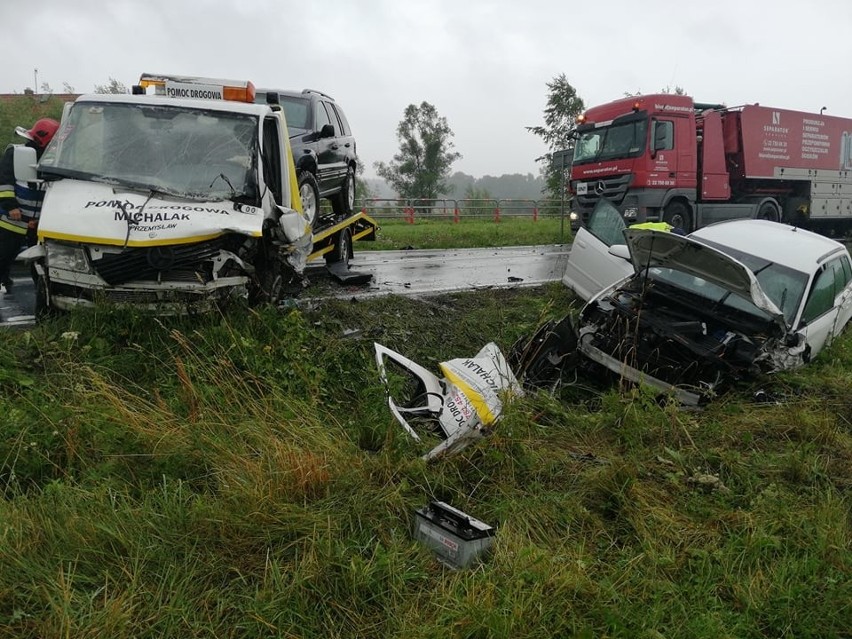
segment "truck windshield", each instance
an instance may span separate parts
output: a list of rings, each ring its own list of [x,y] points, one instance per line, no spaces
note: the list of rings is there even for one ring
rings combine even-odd
[[[155,190],[196,199],[214,200],[229,199],[251,203],[257,200],[256,160],[258,144],[258,121],[256,116],[210,110],[157,105],[82,102],[74,104],[64,121],[60,132],[41,160],[39,167],[45,174],[107,182],[130,187]]]
[[[645,148],[648,122],[647,118],[621,123],[617,123],[580,132],[576,141],[573,160],[574,165],[596,161],[635,157],[641,155]]]

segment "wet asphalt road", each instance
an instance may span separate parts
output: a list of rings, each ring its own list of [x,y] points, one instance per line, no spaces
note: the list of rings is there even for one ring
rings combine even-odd
[[[307,275],[312,284],[298,299],[308,301],[319,298],[336,297],[357,298],[393,294],[415,296],[476,289],[533,286],[561,279],[570,247],[565,245],[439,250],[358,251],[358,244],[351,265],[352,271],[372,273],[372,283],[360,286],[346,286],[333,283],[322,263],[308,268]],[[28,269],[19,263],[13,267],[14,284],[11,293],[0,292],[0,327],[24,327],[34,324],[35,289]]]

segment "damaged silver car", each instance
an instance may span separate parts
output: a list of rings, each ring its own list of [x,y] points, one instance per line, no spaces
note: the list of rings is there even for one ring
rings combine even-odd
[[[617,227],[621,217],[612,205],[603,200],[582,239],[583,250],[572,249],[564,282],[590,298],[569,331],[565,321],[540,332],[517,356],[516,370],[530,371],[565,364],[606,369],[622,378],[673,394],[682,404],[697,405],[731,383],[753,375],[794,368],[810,361],[846,326],[852,316],[852,264],[848,250],[839,242],[798,228],[761,220],[740,220],[716,223],[686,236],[652,230]],[[601,283],[601,262],[609,267]]]

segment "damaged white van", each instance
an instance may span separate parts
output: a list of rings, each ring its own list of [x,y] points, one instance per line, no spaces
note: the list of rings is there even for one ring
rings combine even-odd
[[[23,179],[43,181],[46,192],[38,228],[39,244],[24,253],[24,258],[34,262],[37,275],[37,309],[84,306],[103,301],[174,313],[204,310],[232,297],[272,302],[301,288],[305,264],[315,247],[311,226],[303,216],[284,112],[271,95],[268,104],[255,104],[253,83],[169,76],[144,76],[132,95],[82,95],[65,112],[61,127],[36,168]],[[351,237],[347,224],[339,221],[333,232],[344,242]],[[145,88],[153,86],[163,95],[146,95]],[[331,244],[322,250],[338,253]],[[31,164],[21,159],[16,166]]]

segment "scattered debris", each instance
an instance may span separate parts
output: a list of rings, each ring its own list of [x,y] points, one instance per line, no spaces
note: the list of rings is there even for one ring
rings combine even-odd
[[[358,328],[352,329],[354,328],[347,328],[342,331],[342,338],[356,338],[361,337],[363,333],[362,329]]]
[[[423,456],[423,460],[432,460],[445,453],[458,451],[474,440],[484,437],[501,416],[504,396],[518,396],[524,393],[496,343],[489,343],[472,358],[460,358],[442,362],[439,366],[445,377],[440,379],[426,369],[400,354],[379,344],[374,344],[379,373],[388,390],[388,404],[393,415],[414,440],[421,441],[421,437],[408,420],[425,420],[433,432],[444,440]],[[416,383],[415,393],[404,402],[396,402],[391,393],[386,365],[386,358]]]
[[[570,314],[560,321],[552,320],[544,324],[530,337],[521,337],[512,347],[509,359],[510,365],[526,388],[543,388],[554,390],[559,383],[564,369],[573,365],[577,346],[576,334]]]
[[[522,282],[524,278],[513,276],[509,276],[508,278],[508,282]]]
[[[431,501],[428,505],[415,511],[414,522],[414,537],[433,550],[436,554],[439,561],[453,569],[464,568],[492,546],[496,529],[441,501]]]
[[[357,286],[365,285],[370,283],[373,277],[372,273],[361,272],[350,270],[349,266],[343,262],[336,262],[326,266],[326,270],[341,284]]]
[[[758,404],[775,405],[780,405],[783,403],[781,397],[776,393],[762,389],[760,389],[753,394],[752,399],[753,402]]]
[[[589,463],[597,465],[605,465],[610,463],[607,459],[599,457],[592,453],[588,452],[583,453],[573,452],[569,452],[568,454],[570,458],[578,462]]]
[[[708,492],[718,491],[721,492],[729,492],[729,490],[723,483],[720,478],[716,475],[708,473],[695,472],[692,476],[687,478],[686,482]]]

